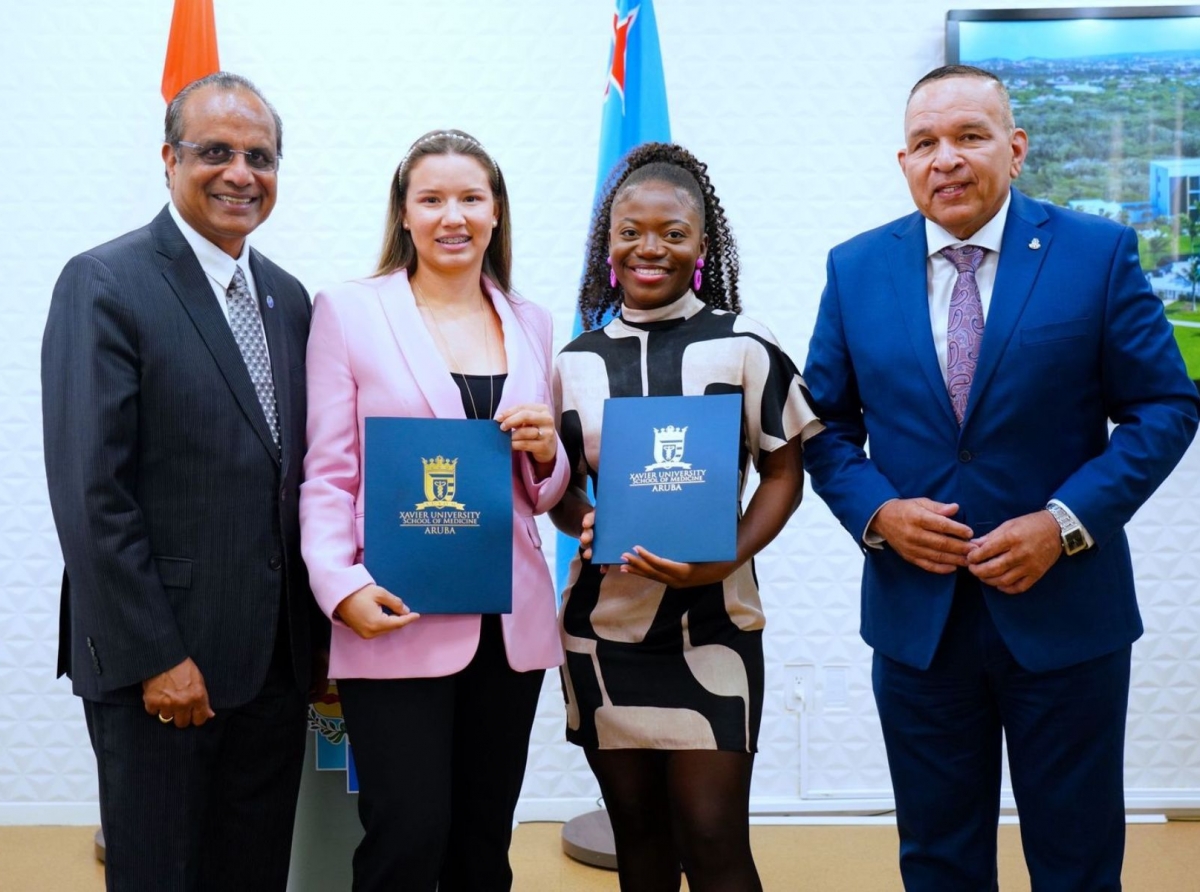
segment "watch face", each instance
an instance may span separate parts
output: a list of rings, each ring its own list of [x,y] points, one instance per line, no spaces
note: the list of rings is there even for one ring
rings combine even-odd
[[[1067,555],[1072,555],[1086,548],[1086,541],[1081,530],[1077,528],[1064,534],[1064,549]]]

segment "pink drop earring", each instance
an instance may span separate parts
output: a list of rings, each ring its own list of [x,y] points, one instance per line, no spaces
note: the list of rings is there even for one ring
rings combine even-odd
[[[610,268],[609,278],[610,286],[615,290],[618,286],[617,277],[615,271],[612,267],[612,258],[608,257],[606,261]]]
[[[696,269],[694,273],[692,282],[693,286],[693,291],[698,293],[701,287],[703,280],[701,270],[704,266],[705,262],[703,257],[698,257],[696,261]]]

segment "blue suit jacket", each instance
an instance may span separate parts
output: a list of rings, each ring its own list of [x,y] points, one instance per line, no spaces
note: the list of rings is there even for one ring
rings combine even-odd
[[[846,242],[829,252],[827,278],[804,376],[827,430],[806,443],[805,460],[816,490],[858,542],[878,507],[891,498],[925,497],[962,506],[958,518],[980,536],[1008,519],[1041,509],[1056,497],[1074,511],[1097,542],[1095,548],[1059,561],[1028,592],[1013,597],[983,586],[995,624],[1017,661],[1031,671],[1046,671],[1079,663],[1128,644],[1142,634],[1124,525],[1179,461],[1197,429],[1198,400],[1163,312],[1139,267],[1135,232],[1114,222],[1036,202],[1013,190],[979,361],[961,431],[956,421],[935,354],[928,312],[924,218],[916,213]],[[887,548],[867,549],[862,584],[862,636],[878,652],[911,666],[926,669],[933,658],[951,606],[956,576],[924,572]]]

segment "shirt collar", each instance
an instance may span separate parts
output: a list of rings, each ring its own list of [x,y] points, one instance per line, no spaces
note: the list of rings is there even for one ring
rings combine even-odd
[[[248,263],[248,241],[243,242],[243,250],[237,259],[233,258],[201,235],[183,219],[172,201],[168,206],[170,214],[196,256],[204,272],[225,291],[232,281],[236,268],[241,265],[244,276],[251,276]]]
[[[965,240],[956,237],[928,218],[924,219],[927,245],[927,256],[933,256],[946,247],[968,244],[978,246],[999,254],[1007,215],[1011,201],[1011,190],[1000,209],[981,229]]]
[[[620,310],[620,317],[627,322],[638,324],[650,323],[679,318],[689,318],[707,306],[689,289],[677,299],[668,304],[650,310],[630,308],[622,302]]]

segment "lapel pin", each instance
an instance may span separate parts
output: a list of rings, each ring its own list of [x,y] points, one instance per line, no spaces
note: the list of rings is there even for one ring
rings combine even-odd
[[[1029,243],[1028,247],[1033,250],[1038,250],[1041,246],[1040,240],[1035,237]]]
[[[266,299],[267,307],[270,308],[274,308],[274,301],[272,296],[268,295]]]

